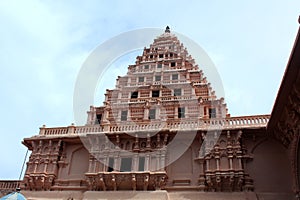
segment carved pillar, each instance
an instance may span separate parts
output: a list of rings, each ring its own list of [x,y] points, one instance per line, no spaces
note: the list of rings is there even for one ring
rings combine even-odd
[[[145,171],[149,171],[149,166],[150,168],[149,164],[150,166],[150,156],[148,153],[145,158]]]
[[[158,132],[157,137],[157,148],[159,149],[161,147],[160,140],[160,134]]]
[[[132,188],[134,192],[136,189],[136,177],[134,173],[132,176],[132,181],[131,179],[132,183]]]
[[[103,122],[108,122],[108,120],[107,120],[109,116],[109,108],[105,107],[104,109],[103,118]]]
[[[88,115],[87,124],[90,125],[94,124],[96,117],[96,109],[92,106],[90,106],[90,111],[88,111]]]
[[[135,153],[133,159],[133,165],[132,170],[134,171],[138,171],[138,155],[139,154]]]
[[[44,173],[48,173],[47,170],[48,165],[49,161],[50,160],[45,160],[44,165],[44,171],[43,169]]]
[[[137,151],[139,150],[139,138],[137,134],[135,134],[135,138],[134,149],[132,150]]]
[[[174,118],[177,119],[178,119],[178,107],[173,108],[175,109],[175,111],[174,114],[175,112]]]
[[[210,162],[209,164],[210,160],[209,158],[205,158],[206,164],[206,171],[210,171]]]
[[[166,154],[165,156],[166,152],[164,151],[161,152],[161,156],[160,169],[163,170],[164,170],[166,163],[165,162]]]
[[[156,155],[156,171],[160,171],[161,167],[160,169],[160,156],[161,156],[159,152],[157,152]]]
[[[150,119],[149,118],[149,106],[145,105],[147,106],[144,106],[144,115],[143,119],[146,120]],[[148,104],[148,103],[147,102],[147,104]]]
[[[219,148],[217,145],[215,148],[215,154],[216,166],[216,170],[219,171],[220,169],[220,157]]]
[[[200,159],[199,161],[200,165],[200,173],[198,181],[199,183],[199,189],[200,191],[204,191],[206,187],[205,184],[205,179],[204,164],[204,159]]]
[[[93,173],[94,172],[93,165],[93,157],[91,154],[89,157],[89,166],[88,171],[89,173]]]
[[[117,169],[120,169],[120,163],[119,165],[120,157],[121,156],[117,155],[114,157],[114,163],[113,167],[114,171],[117,171]]]
[[[168,139],[168,135],[167,132],[164,136],[164,140],[163,144],[164,148],[167,144]]]
[[[151,139],[150,134],[147,134],[147,140],[146,149],[149,150],[151,149]]]
[[[120,149],[120,139],[118,133],[116,136],[116,149]]]

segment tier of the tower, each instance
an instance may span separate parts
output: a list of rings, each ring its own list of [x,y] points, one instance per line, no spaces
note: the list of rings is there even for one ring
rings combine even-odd
[[[187,50],[174,34],[166,32],[156,38],[149,48],[144,48],[142,55],[137,57],[134,65],[129,65],[127,74],[124,76],[119,76],[116,81],[116,88],[112,90],[107,90],[105,96],[104,106],[89,112],[88,124],[99,123],[106,123],[114,124],[119,122],[126,123],[132,122],[137,123],[143,123],[155,120],[190,120],[204,118],[221,118],[227,116],[227,109],[223,99],[217,99],[209,83],[203,73],[195,63],[194,59],[189,55]]]

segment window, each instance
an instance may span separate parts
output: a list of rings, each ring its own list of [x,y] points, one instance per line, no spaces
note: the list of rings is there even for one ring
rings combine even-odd
[[[135,91],[131,93],[131,98],[138,98],[138,93],[139,92]]]
[[[214,108],[209,108],[209,118],[216,118],[216,109]]]
[[[159,97],[159,95],[160,91],[158,90],[153,90],[152,93],[152,97]]]
[[[145,69],[149,69],[149,65],[145,65],[144,68]]]
[[[173,53],[170,53],[170,57],[173,57]]]
[[[162,68],[162,64],[157,64],[157,68]]]
[[[127,121],[127,117],[128,111],[127,110],[125,111],[121,111],[121,121]]]
[[[102,116],[102,114],[97,114],[96,117],[97,118],[95,124],[100,124]]]
[[[161,81],[161,77],[162,76],[159,75],[155,76],[155,81]]]
[[[153,57],[153,55],[150,55],[151,60]]]
[[[179,107],[178,110],[178,118],[185,118],[185,108]]]
[[[172,80],[178,80],[178,74],[172,74]]]
[[[107,172],[111,172],[115,170],[113,168],[114,162],[114,158],[110,157],[109,160],[108,169],[107,167]]]
[[[181,89],[180,88],[178,89],[174,89],[174,96],[181,96]]]
[[[144,82],[144,77],[139,77],[138,80],[138,82]]]
[[[159,58],[163,58],[163,54],[159,54]]]
[[[154,109],[150,109],[149,112],[149,117],[147,118],[151,119],[155,119],[156,110]]]
[[[176,63],[175,62],[171,62],[171,67],[175,67],[176,65]]]
[[[127,172],[131,171],[132,165],[132,158],[121,158],[121,164],[120,171],[123,172]]]
[[[138,171],[143,171],[146,169],[144,168],[145,162],[145,157],[139,157],[139,162]]]

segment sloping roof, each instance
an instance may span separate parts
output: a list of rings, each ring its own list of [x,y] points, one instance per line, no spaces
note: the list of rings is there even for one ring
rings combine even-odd
[[[270,132],[271,131],[276,127],[276,125],[279,121],[284,109],[288,102],[288,98],[294,86],[298,87],[297,84],[299,78],[300,68],[300,28],[299,28],[291,54],[280,86],[272,111],[270,119],[267,128]],[[299,24],[300,22],[300,15],[299,17]]]
[[[19,192],[14,192],[12,193],[11,193],[1,198],[0,200],[26,200],[26,198]]]

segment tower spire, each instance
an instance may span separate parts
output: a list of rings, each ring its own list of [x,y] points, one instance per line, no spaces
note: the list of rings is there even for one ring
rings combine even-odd
[[[170,27],[168,25],[165,30],[165,33],[170,33]]]

